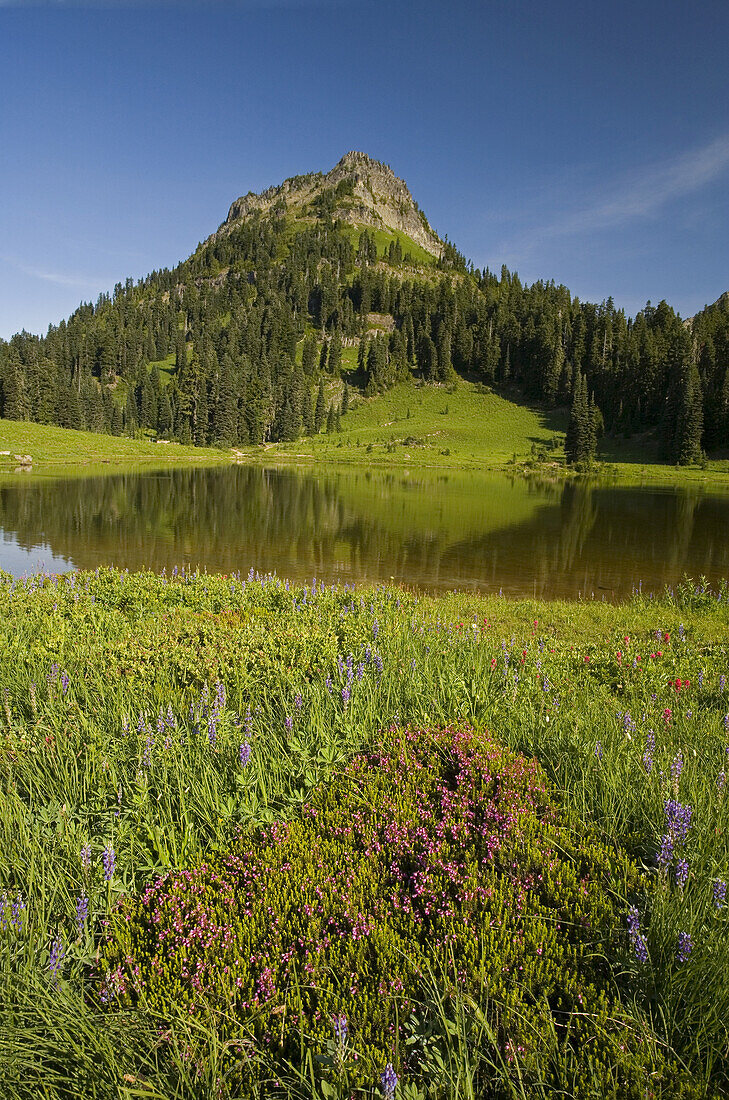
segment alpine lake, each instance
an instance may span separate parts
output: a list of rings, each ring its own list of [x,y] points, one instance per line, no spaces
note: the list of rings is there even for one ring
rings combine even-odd
[[[623,599],[636,587],[658,593],[687,575],[715,582],[729,575],[729,492],[713,487],[627,487],[620,484],[529,480],[500,473],[418,470],[385,471],[326,467],[321,470],[232,465],[113,473],[91,477],[47,478],[19,474],[0,481],[0,568],[16,576],[113,565],[121,569],[161,571],[183,566],[224,573],[272,572],[296,582],[394,582],[433,592],[452,590],[490,592],[542,598]]]

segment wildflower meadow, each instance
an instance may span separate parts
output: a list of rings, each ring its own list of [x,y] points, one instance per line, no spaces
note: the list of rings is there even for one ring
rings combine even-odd
[[[370,1097],[409,1100],[461,1097],[722,1097],[729,1091],[729,795],[729,589],[688,582],[661,595],[636,591],[626,604],[516,601],[455,593],[437,598],[390,586],[292,585],[272,575],[210,576],[187,568],[161,574],[102,571],[0,579],[0,1096],[49,1098]]]

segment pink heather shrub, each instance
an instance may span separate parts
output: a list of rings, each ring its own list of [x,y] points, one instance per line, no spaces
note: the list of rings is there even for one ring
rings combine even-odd
[[[579,1081],[604,1080],[604,1096],[642,1097],[655,1068],[639,1041],[614,1022],[607,957],[620,941],[622,922],[605,887],[617,881],[637,890],[637,873],[627,862],[564,817],[549,797],[539,765],[499,746],[487,736],[463,728],[390,732],[379,751],[358,757],[314,792],[297,821],[242,833],[229,851],[191,869],[167,874],[120,908],[110,924],[104,955],[104,995],[110,1002],[143,1002],[168,1021],[181,1012],[207,1025],[214,1021],[219,1037],[230,1044],[230,1079],[243,1096],[265,1077],[269,1096],[311,1050],[310,1070],[319,1080],[354,1091],[377,1083],[389,1062],[403,1083],[414,1079],[427,1096],[438,1094],[439,1045],[447,1040],[432,1004],[436,994],[447,1005],[460,996],[486,1016],[494,1057],[519,1064],[520,1074],[579,1092]],[[482,1095],[496,1095],[484,1077]]]

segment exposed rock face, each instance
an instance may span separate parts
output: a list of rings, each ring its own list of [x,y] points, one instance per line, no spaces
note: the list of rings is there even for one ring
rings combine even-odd
[[[317,198],[330,191],[336,217],[351,224],[401,231],[433,255],[440,256],[443,244],[417,208],[405,182],[396,176],[390,167],[358,151],[350,151],[327,174],[317,173],[293,177],[259,194],[249,193],[232,203],[225,223],[219,231],[223,232],[256,211],[267,213],[285,201],[287,209],[303,214]]]

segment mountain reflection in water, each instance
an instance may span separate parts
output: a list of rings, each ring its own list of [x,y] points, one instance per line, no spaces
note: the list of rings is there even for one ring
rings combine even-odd
[[[40,558],[51,568],[64,568],[64,558],[78,569],[113,564],[121,568],[158,570],[184,564],[222,572],[273,571],[292,580],[395,581],[431,590],[470,589],[547,597],[624,596],[642,579],[644,589],[657,591],[687,574],[716,580],[729,575],[729,495],[697,489],[637,488],[575,484],[546,485],[495,474],[341,471],[312,472],[232,466],[61,480],[8,479],[0,483],[0,567],[16,574],[38,568]]]

